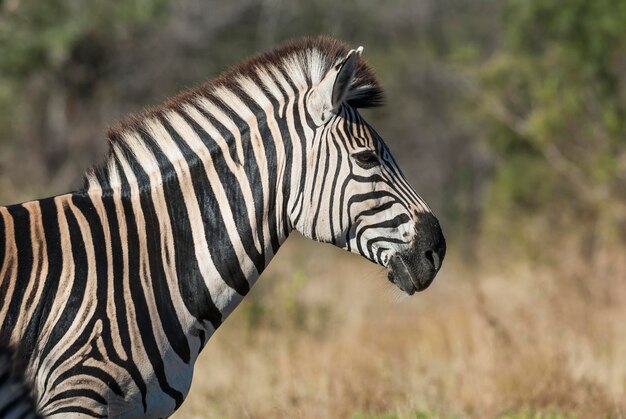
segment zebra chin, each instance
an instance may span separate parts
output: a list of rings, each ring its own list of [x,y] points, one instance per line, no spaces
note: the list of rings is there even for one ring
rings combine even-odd
[[[404,252],[392,256],[387,264],[388,274],[387,274],[389,281],[396,285],[402,291],[409,295],[425,290],[433,281],[438,271],[438,267],[434,266],[430,261],[424,261],[414,252]]]

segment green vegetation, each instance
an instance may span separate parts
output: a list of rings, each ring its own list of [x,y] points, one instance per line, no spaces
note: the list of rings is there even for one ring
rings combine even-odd
[[[595,233],[595,240],[624,241],[626,233],[623,227],[626,177],[626,81],[623,67],[626,56],[626,2],[590,1],[578,0],[565,3],[554,1],[509,1],[504,14],[504,27],[502,44],[480,69],[482,111],[486,114],[488,144],[495,154],[497,163],[490,185],[490,194],[487,204],[487,216],[497,217],[512,228],[528,232],[527,224],[538,217],[556,233],[575,230],[579,233]],[[525,234],[522,239],[537,244],[544,238]],[[503,230],[503,234],[510,235],[511,230]]]
[[[166,2],[162,0],[135,0],[120,2],[105,2],[96,0],[80,1],[54,0],[44,2],[26,1],[3,1],[3,14],[0,29],[0,48],[3,53],[0,69],[4,77],[24,79],[30,77],[38,71],[52,69],[60,70],[71,58],[72,52],[78,47],[92,48],[99,43],[113,42],[129,35],[132,30],[151,22],[156,18],[163,15]]]
[[[84,109],[91,107],[90,102],[99,90],[105,88],[115,52],[113,46],[126,44],[140,32],[163,22],[169,7],[167,0],[132,0],[123,2],[54,0],[42,2],[34,0],[0,0],[0,170],[4,173],[18,174],[13,179],[22,179],[21,183],[6,179],[0,183],[0,200],[12,201],[15,194],[20,201],[35,197],[28,195],[66,192],[53,189],[74,186],[81,172],[93,157],[93,143],[87,139],[97,133],[86,132],[76,139],[76,130],[85,129],[76,125],[76,119],[86,118],[98,128],[98,121],[80,112]],[[29,162],[28,171],[20,173],[24,161]]]

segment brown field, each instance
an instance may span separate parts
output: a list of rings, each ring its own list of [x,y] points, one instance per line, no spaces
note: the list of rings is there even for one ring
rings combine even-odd
[[[273,418],[468,418],[622,418],[626,413],[626,288],[620,279],[626,278],[626,262],[621,254],[604,253],[603,260],[587,261],[563,258],[557,267],[531,270],[529,265],[467,268],[450,254],[434,284],[426,291],[410,298],[403,296],[386,280],[384,270],[345,252],[294,237],[289,240],[249,296],[213,337],[199,358],[190,395],[175,417]]]

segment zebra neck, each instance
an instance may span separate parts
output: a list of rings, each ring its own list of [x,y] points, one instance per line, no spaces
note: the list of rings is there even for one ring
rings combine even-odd
[[[278,123],[268,124],[267,119],[259,117],[252,122],[230,118],[237,123],[226,131],[210,114],[190,111],[185,114],[171,114],[168,118],[146,122],[147,129],[141,132],[128,134],[128,138],[134,138],[132,153],[115,151],[113,163],[107,165],[109,178],[103,181],[91,176],[87,195],[94,201],[110,201],[108,214],[124,214],[124,221],[134,223],[135,237],[122,237],[123,243],[146,242],[146,248],[139,253],[153,255],[149,265],[155,265],[178,286],[183,302],[192,317],[210,321],[215,326],[219,325],[248,291],[292,230],[286,212],[290,186],[285,172],[287,150],[274,136],[279,135]]]
[[[172,297],[178,297],[175,304],[185,308],[186,313],[176,313],[190,326],[197,320],[208,321],[215,329],[249,291],[286,237],[281,231],[271,230],[271,219],[275,219],[274,208],[261,206],[262,191],[253,190],[251,200],[247,201],[245,196],[233,197],[224,188],[233,189],[234,185],[216,184],[207,178],[195,177],[171,178],[156,187],[142,190],[132,183],[110,196],[91,193],[87,196],[96,208],[102,208],[99,218],[104,219],[112,236],[104,241],[121,242],[122,252],[128,253],[127,264],[132,265],[132,258],[139,258],[138,266],[127,269],[139,281],[146,277],[151,288],[170,289]],[[194,172],[202,169],[193,167]]]

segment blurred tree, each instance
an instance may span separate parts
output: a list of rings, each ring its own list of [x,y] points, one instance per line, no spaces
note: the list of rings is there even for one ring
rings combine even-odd
[[[564,3],[553,0],[509,0],[504,15],[505,30],[499,48],[481,69],[481,83],[477,86],[476,97],[486,118],[487,136],[490,147],[498,158],[487,207],[494,228],[508,238],[517,236],[537,250],[533,256],[549,255],[547,237],[557,247],[556,236],[567,230],[580,234],[587,258],[599,241],[613,242],[626,240],[626,7],[626,2],[576,0]]]
[[[99,41],[113,39],[127,35],[132,28],[150,21],[163,12],[166,4],[163,0],[134,0],[122,2],[52,0],[43,3],[30,0],[5,0],[0,3],[2,13],[0,17],[0,46],[3,52],[0,68],[4,77],[25,78],[42,69],[62,69],[72,57],[78,58],[76,49],[86,49],[89,41]]]
[[[69,126],[73,124],[85,102],[89,101],[109,69],[109,54],[111,45],[126,38],[134,31],[164,14],[166,2],[162,0],[134,0],[121,2],[52,0],[44,2],[28,0],[5,0],[0,3],[0,103],[2,110],[0,123],[4,128],[0,134],[0,141],[7,142],[10,138],[19,148],[28,150],[28,167],[35,182],[55,177],[77,151],[86,154],[83,148],[73,149]],[[15,156],[5,149],[0,165],[6,164]]]

